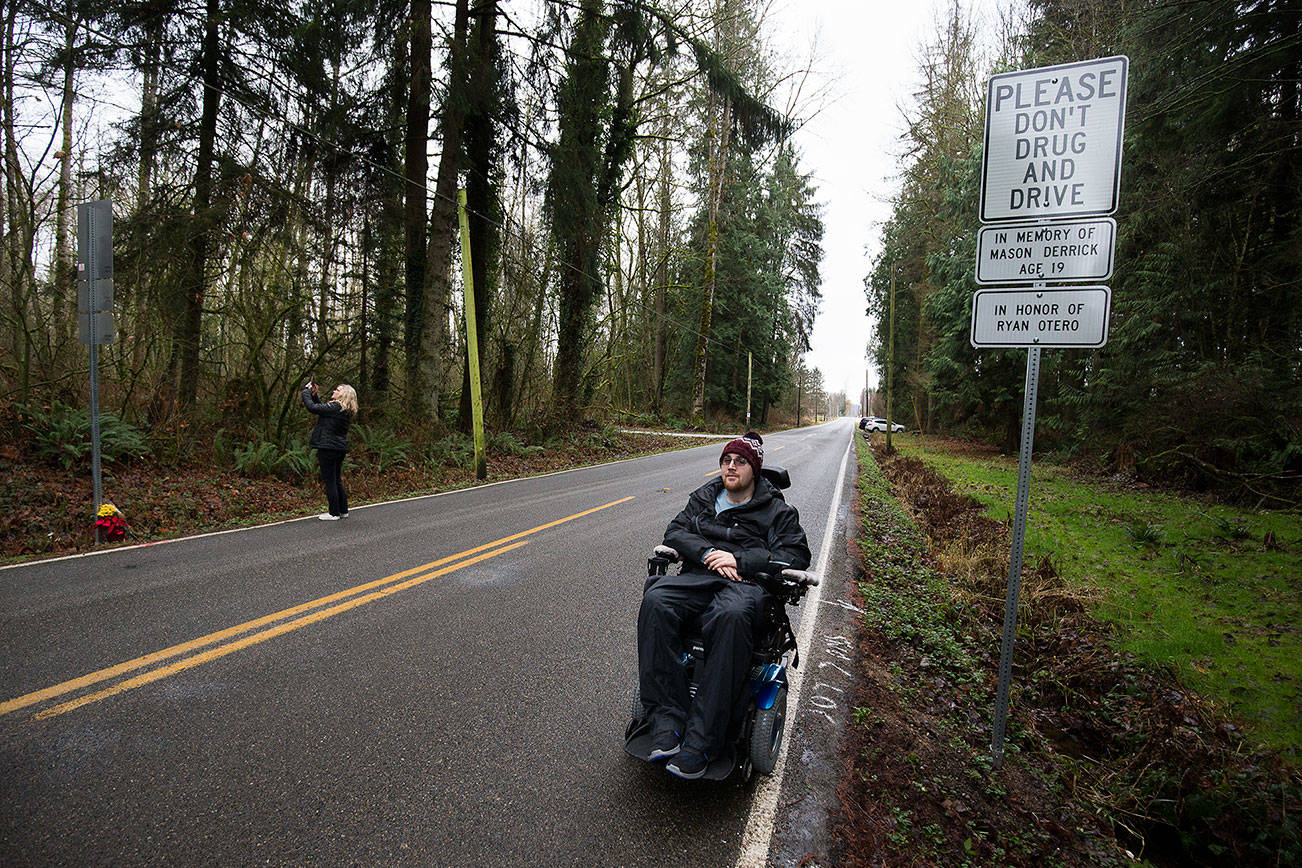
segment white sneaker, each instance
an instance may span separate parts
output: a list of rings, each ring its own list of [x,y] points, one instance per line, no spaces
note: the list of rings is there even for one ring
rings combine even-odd
[[[328,513],[317,515],[317,519],[324,521],[334,521],[339,519],[339,516],[333,515]]]

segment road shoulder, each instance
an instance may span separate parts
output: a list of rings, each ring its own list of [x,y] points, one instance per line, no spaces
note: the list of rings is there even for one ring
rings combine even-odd
[[[856,560],[848,556],[847,547],[853,540],[853,507],[857,462],[850,461],[842,483],[845,494],[836,515],[829,561],[825,570],[813,641],[801,649],[802,697],[795,719],[788,724],[787,758],[767,864],[787,868],[830,865],[828,854],[832,850],[831,821],[839,812],[838,787],[840,747],[848,716],[853,712],[848,703],[855,683],[853,657],[861,610],[857,603]]]

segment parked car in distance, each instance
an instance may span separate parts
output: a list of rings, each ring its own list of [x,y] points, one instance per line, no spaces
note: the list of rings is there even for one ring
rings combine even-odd
[[[887,420],[881,417],[865,417],[860,423],[860,428],[866,431],[875,431],[885,433],[887,430]],[[899,423],[893,423],[890,430],[894,433],[903,433],[905,430],[905,426]]]

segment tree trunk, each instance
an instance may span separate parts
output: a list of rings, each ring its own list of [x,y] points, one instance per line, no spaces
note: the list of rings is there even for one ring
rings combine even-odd
[[[321,164],[325,172],[326,183],[324,209],[325,222],[324,231],[324,254],[322,258],[317,315],[317,334],[323,337],[327,334],[332,301],[336,293],[333,283],[337,251],[336,222],[338,206],[335,200],[341,161],[334,159],[322,159]],[[324,115],[326,128],[332,131],[339,129],[336,120],[340,74],[340,64],[337,55],[332,61],[332,76],[330,86],[330,103]]]
[[[699,319],[692,407],[692,415],[699,418],[704,412],[704,398],[709,341],[716,276],[716,270],[719,230],[718,219],[725,174],[731,119],[730,100],[724,96],[720,123],[711,139],[711,148],[708,171],[708,215],[706,271]]]
[[[151,209],[153,175],[156,163],[158,144],[158,98],[162,33],[161,13],[147,18],[143,51],[140,126],[137,207],[135,227],[137,249],[143,247],[147,231],[146,217]],[[141,337],[148,308],[147,304],[150,269],[146,257],[141,256],[131,286],[125,288],[133,302],[134,320],[132,327],[138,338],[131,341],[132,366],[138,372],[145,366],[148,343]]]
[[[75,15],[67,21],[65,32],[64,81],[61,124],[62,132],[59,164],[60,168],[56,209],[56,248],[53,275],[53,334],[56,347],[61,348],[70,337],[72,324],[77,312],[77,305],[74,297],[69,304],[73,281],[73,237],[75,226],[72,219],[75,195],[72,182],[73,106],[75,95],[75,62],[74,47],[79,21]]]
[[[407,398],[412,412],[419,418],[430,412],[432,386],[426,375],[423,352],[427,322],[426,285],[427,260],[426,241],[426,208],[429,125],[431,97],[431,0],[411,0],[410,83],[404,153],[404,200],[406,309],[405,332]],[[437,413],[437,397],[433,396],[433,410]]]
[[[466,117],[465,137],[467,169],[467,202],[478,340],[480,376],[492,385],[485,393],[488,399],[485,413],[500,421],[503,405],[509,402],[509,393],[500,393],[501,380],[485,366],[485,350],[488,346],[496,284],[496,262],[500,241],[500,196],[494,177],[496,153],[498,149],[495,98],[499,68],[496,23],[498,0],[481,0],[476,9],[473,39],[468,45],[471,54],[467,88],[470,105]],[[459,428],[468,434],[472,429],[468,355],[463,366],[463,385],[459,410]]]
[[[377,287],[375,293],[375,351],[370,380],[374,400],[382,406],[387,400],[391,384],[391,351],[399,318],[401,248],[404,241],[404,181],[396,181],[386,174],[380,196],[380,224],[377,234]],[[398,80],[404,77],[408,60],[407,41],[399,36],[394,41],[391,79]],[[392,128],[397,129],[402,124],[405,102],[400,88],[389,87],[390,98],[388,116]]]
[[[634,95],[637,65],[645,58],[642,46],[626,45],[626,55],[618,69],[613,101],[609,93],[610,49],[606,44],[612,26],[600,0],[584,0],[568,54],[566,76],[557,98],[561,129],[549,181],[548,200],[559,254],[560,294],[558,340],[553,392],[553,421],[570,423],[578,413],[585,338],[595,304],[602,289],[602,248],[617,206],[623,169],[632,153],[637,124]],[[603,120],[608,106],[609,122]]]
[[[8,4],[5,8],[3,62],[3,97],[0,101],[0,114],[3,118],[5,141],[4,167],[6,218],[4,235],[8,240],[3,253],[4,260],[1,287],[11,292],[8,300],[10,327],[4,330],[12,336],[12,351],[18,367],[18,393],[20,400],[28,400],[32,349],[32,335],[26,308],[28,295],[33,283],[31,256],[34,234],[34,216],[29,208],[32,198],[26,185],[15,132],[15,69],[17,48],[14,39],[16,4]]]
[[[361,236],[360,249],[361,261],[359,321],[360,349],[359,370],[357,382],[363,389],[370,380],[370,372],[368,367],[369,331],[371,324],[368,317],[371,290],[370,283],[370,256],[372,240],[370,217],[364,217]]]
[[[183,314],[177,327],[173,350],[179,359],[179,378],[177,382],[177,397],[183,406],[193,406],[197,398],[203,310],[205,295],[207,262],[212,219],[211,209],[212,177],[217,120],[222,84],[219,53],[220,0],[207,0],[205,14],[205,32],[202,51],[203,97],[199,136],[199,147],[195,178],[194,223],[187,279],[181,285]]]
[[[454,243],[458,236],[457,197],[465,119],[465,79],[468,20],[468,0],[456,0],[453,40],[448,53],[449,87],[442,110],[441,130],[443,141],[429,221],[429,239],[426,253],[427,273],[422,302],[432,320],[422,336],[419,364],[420,382],[425,391],[423,407],[430,418],[437,419],[441,383],[439,366],[445,350],[448,301],[451,295],[451,268]]]
[[[558,252],[559,319],[553,385],[552,417],[556,423],[572,423],[579,411],[579,389],[586,334],[592,306],[600,286],[598,271],[601,218],[600,213],[602,119],[597,115],[608,103],[607,80],[610,66],[605,43],[611,23],[604,17],[602,0],[583,0],[568,53],[565,76],[557,95],[560,135],[553,151],[548,197],[553,236]]]
[[[672,155],[669,137],[669,114],[666,110],[663,122],[659,173],[660,191],[660,208],[657,241],[658,254],[654,295],[654,321],[652,325],[654,337],[652,380],[652,406],[657,412],[661,408],[666,370],[667,350],[667,303],[669,276],[670,239],[672,208]]]

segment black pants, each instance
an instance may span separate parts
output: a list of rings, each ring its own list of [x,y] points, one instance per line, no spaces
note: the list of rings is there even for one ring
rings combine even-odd
[[[720,756],[733,714],[750,671],[756,625],[765,591],[757,586],[716,577],[666,577],[645,592],[639,614],[638,633],[640,696],[650,713],[653,736],[672,731],[682,734],[684,747]],[[699,621],[706,659],[696,669],[698,688],[692,700],[682,660],[683,631]]]
[[[346,452],[332,449],[317,449],[321,478],[324,484],[328,502],[328,510],[331,515],[345,515],[348,511],[347,493],[342,481],[341,471]]]

